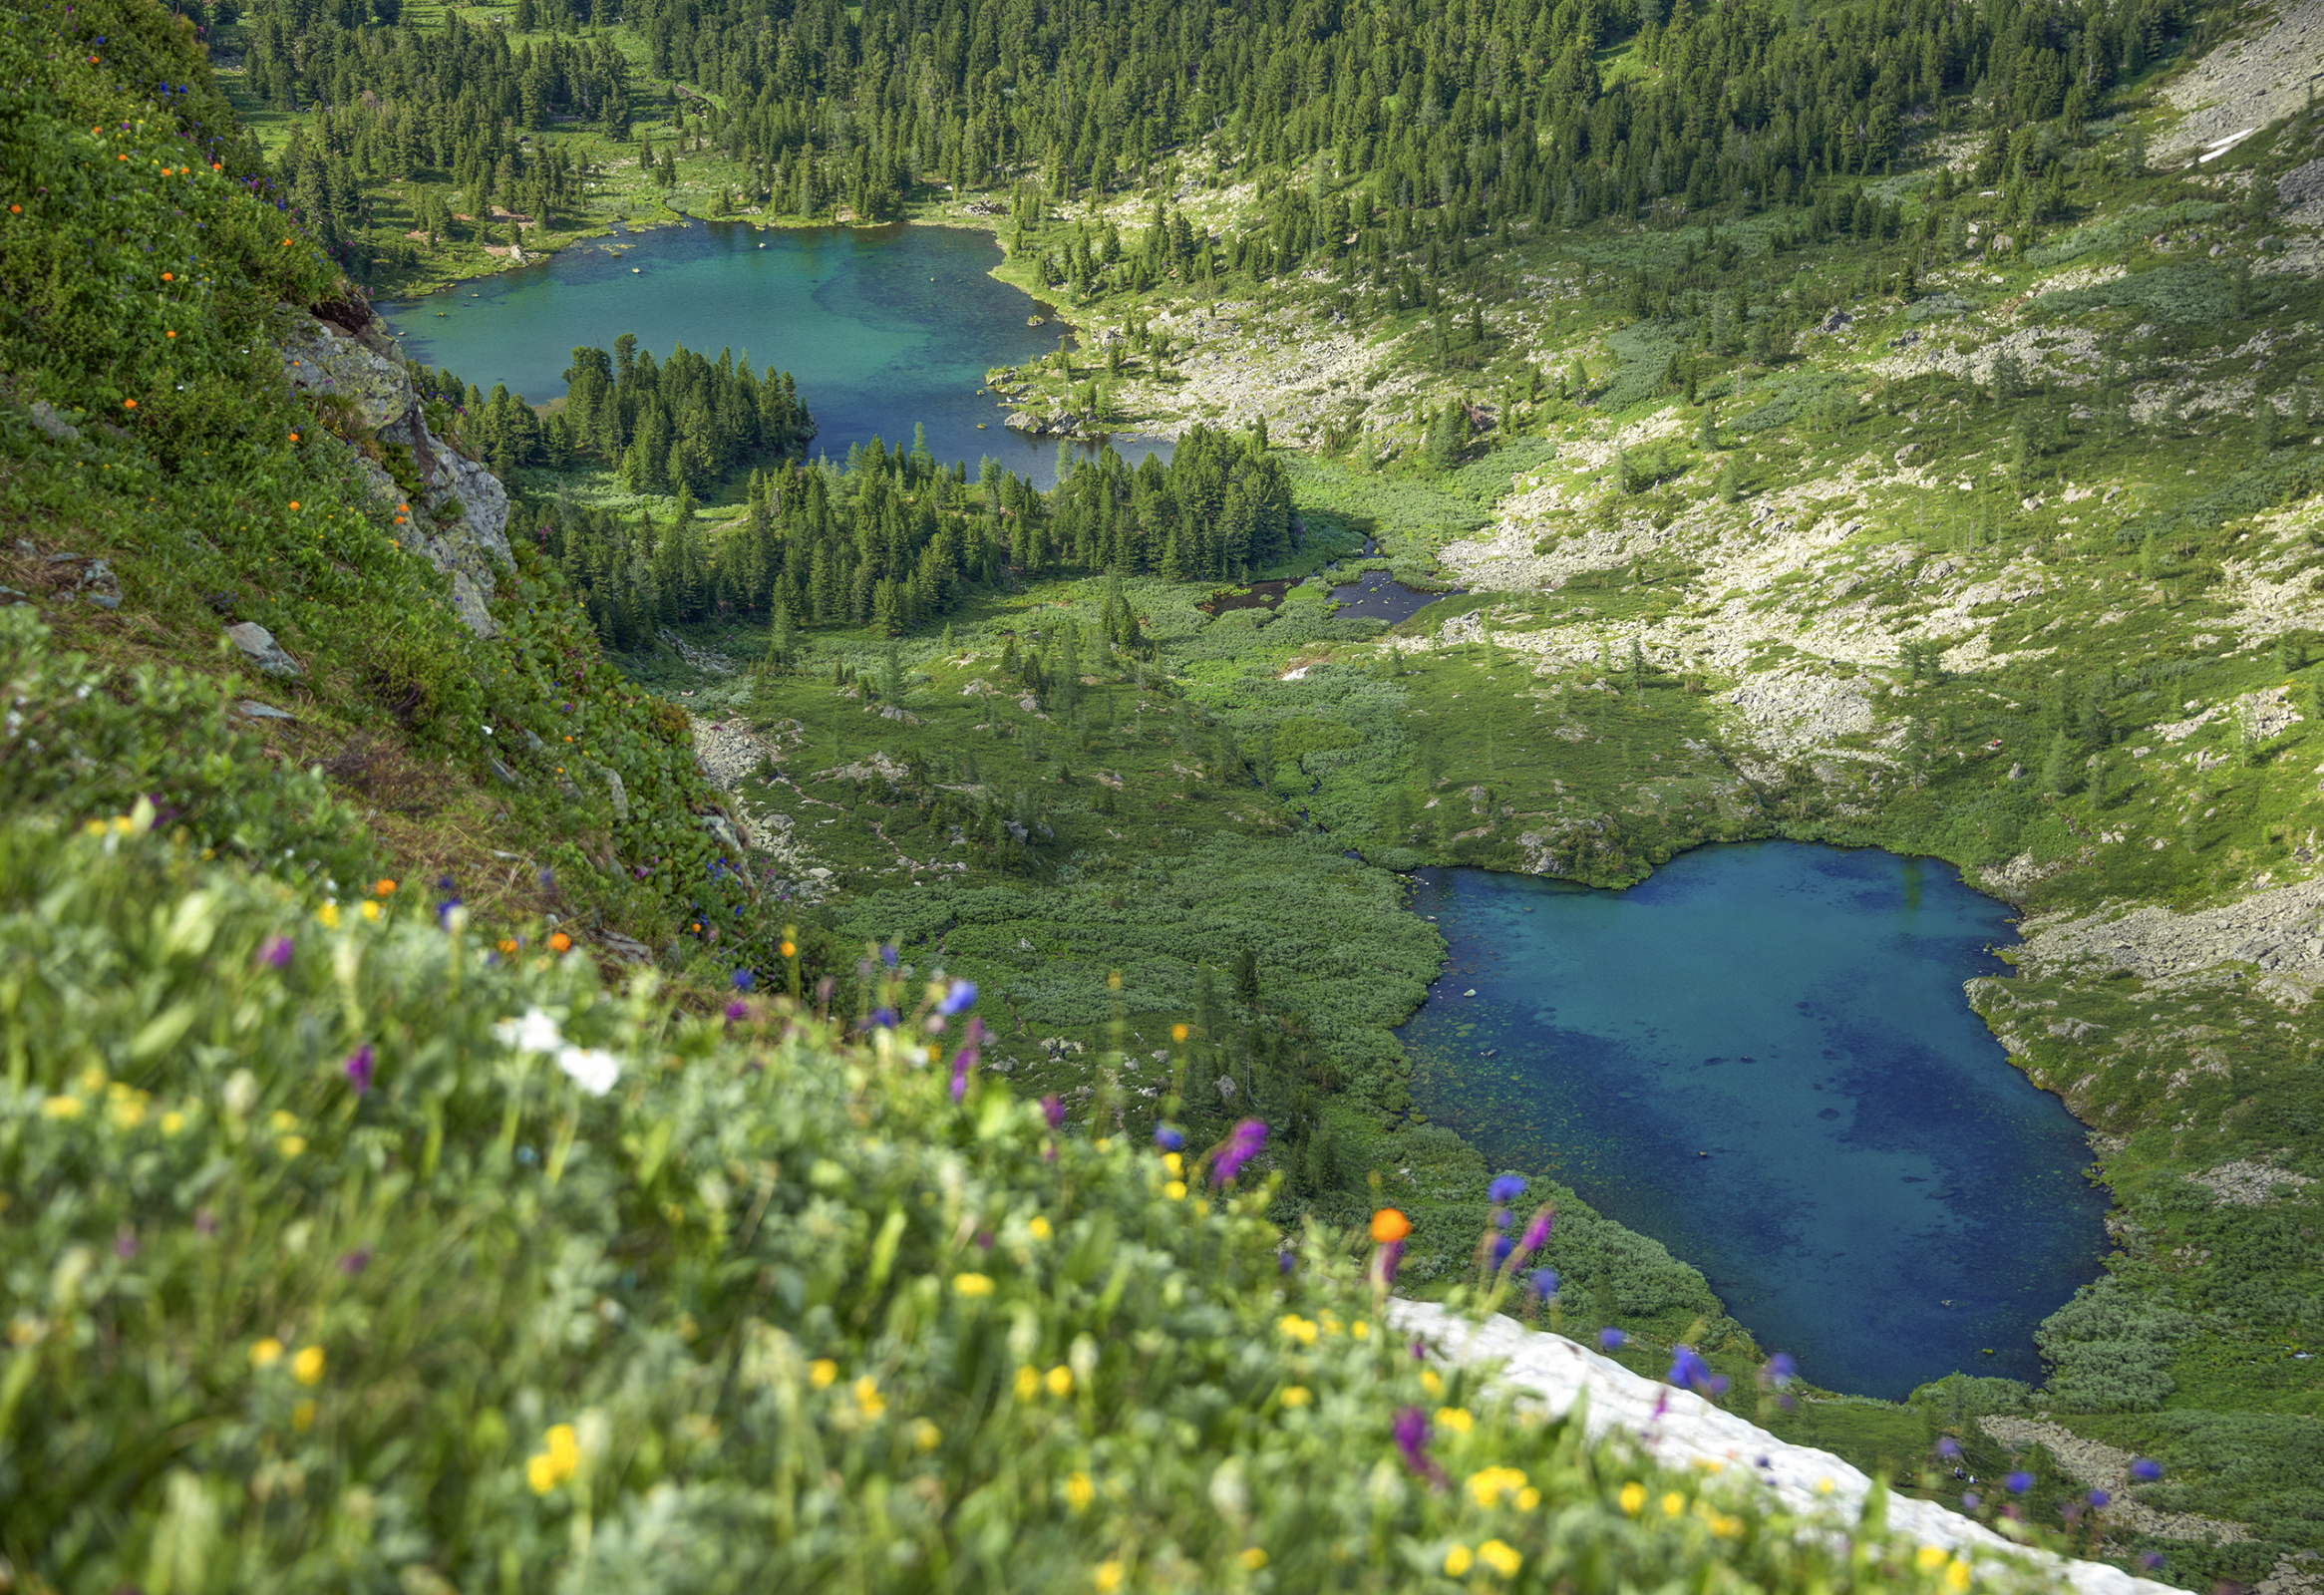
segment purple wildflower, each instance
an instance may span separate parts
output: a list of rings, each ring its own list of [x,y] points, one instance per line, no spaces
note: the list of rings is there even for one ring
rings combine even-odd
[[[1277,1258],[1279,1274],[1288,1275],[1294,1272],[1296,1265],[1296,1256],[1292,1251],[1285,1249],[1278,1252]]]
[[[1528,1223],[1519,1242],[1519,1251],[1528,1255],[1537,1250],[1546,1242],[1554,1225],[1555,1211],[1552,1206],[1544,1205]]]
[[[1505,1174],[1494,1179],[1489,1186],[1488,1195],[1491,1202],[1497,1206],[1505,1206],[1523,1194],[1527,1187],[1527,1182],[1521,1175]]]
[[[1213,1166],[1212,1177],[1214,1183],[1223,1185],[1231,1182],[1246,1163],[1264,1148],[1269,1127],[1259,1119],[1244,1119],[1235,1124],[1224,1147],[1219,1153]]]
[[[2021,1494],[2030,1489],[2034,1481],[2033,1474],[2021,1469],[2008,1474],[2004,1481],[2006,1486],[2012,1493]]]
[[[898,1024],[898,1016],[893,1009],[882,1007],[874,1010],[871,1016],[871,1023],[875,1028],[893,1029]]]
[[[731,984],[736,992],[746,994],[753,990],[756,980],[755,970],[745,967],[734,969],[731,978]]]
[[[2159,1570],[2163,1565],[2164,1559],[2160,1553],[2150,1551],[2141,1554],[2140,1559],[2141,1566],[2150,1571]]]
[[[892,970],[898,967],[899,955],[896,947],[891,944],[880,948],[880,958],[885,967]]]
[[[1057,1094],[1050,1094],[1040,1099],[1040,1106],[1052,1131],[1063,1127],[1066,1117],[1066,1109],[1062,1100]]]
[[[938,1012],[945,1017],[955,1017],[975,1003],[978,989],[974,983],[966,980],[954,980],[938,1005]]]
[[[1710,1383],[1711,1373],[1707,1365],[1693,1347],[1681,1344],[1673,1347],[1673,1362],[1665,1377],[1665,1383],[1684,1388],[1702,1388]]]
[[[1382,1244],[1376,1251],[1371,1266],[1371,1275],[1374,1281],[1384,1287],[1392,1283],[1406,1245],[1403,1239]],[[1420,1350],[1416,1342],[1415,1355],[1420,1355]]]
[[[1554,1269],[1544,1267],[1533,1271],[1529,1277],[1528,1284],[1532,1294],[1544,1302],[1556,1294],[1559,1286],[1559,1276]]]
[[[287,967],[293,959],[293,941],[285,936],[274,936],[265,943],[260,954],[261,961],[269,967],[278,971]]]
[[[372,1250],[367,1246],[363,1246],[341,1256],[338,1265],[342,1273],[352,1276],[361,1274],[367,1270],[372,1258]]]
[[[360,1045],[345,1061],[344,1072],[353,1090],[359,1097],[367,1094],[373,1082],[375,1062],[374,1050],[369,1043]]]
[[[1958,1458],[1961,1454],[1961,1448],[1957,1440],[1949,1436],[1939,1436],[1935,1447],[1939,1456],[1949,1460]]]
[[[1490,1251],[1492,1266],[1497,1270],[1506,1262],[1514,1247],[1513,1241],[1504,1233],[1493,1237]]]
[[[139,1243],[134,1229],[124,1224],[118,1231],[113,1249],[116,1256],[125,1260],[134,1257],[139,1249]]]
[[[2090,1507],[2103,1509],[2111,1504],[2111,1493],[2104,1489],[2091,1489],[2086,1498]]]
[[[2162,1477],[2162,1465],[2149,1458],[2138,1458],[2131,1463],[2130,1470],[2132,1478],[2145,1482],[2155,1481]]]
[[[1419,1407],[1407,1406],[1399,1411],[1394,1421],[1393,1432],[1395,1442],[1407,1465],[1415,1472],[1441,1485],[1444,1476],[1441,1467],[1426,1453],[1432,1428],[1425,1414]]]
[[[977,1065],[979,1058],[979,1049],[971,1044],[962,1048],[953,1058],[950,1088],[951,1101],[957,1105],[965,1096],[969,1074]]]
[[[1964,1510],[1975,1511],[1982,1503],[1982,1497],[1977,1492],[1967,1491],[1961,1497],[1961,1504]]]
[[[1184,1144],[1184,1136],[1181,1130],[1166,1124],[1157,1124],[1154,1133],[1154,1138],[1158,1147],[1165,1152],[1180,1151]]]
[[[739,997],[729,1002],[725,1010],[725,1017],[731,1022],[740,1021],[748,1017],[750,1011],[748,1003]]]
[[[1797,1364],[1789,1354],[1777,1353],[1771,1358],[1766,1366],[1766,1373],[1771,1384],[1781,1390],[1797,1376]]]

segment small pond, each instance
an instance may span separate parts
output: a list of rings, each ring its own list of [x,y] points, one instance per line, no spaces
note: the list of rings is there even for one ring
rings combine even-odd
[[[1771,842],[1694,849],[1621,894],[1470,868],[1420,873],[1412,909],[1434,918],[1450,944],[1447,970],[1402,1034],[1414,1059],[1417,1106],[1478,1144],[1494,1167],[1546,1171],[1606,1213],[1693,1263],[1766,1350],[1793,1353],[1807,1377],[1827,1388],[1894,1399],[1953,1370],[2039,1381],[2033,1329],[2099,1271],[2107,1195],[2081,1174],[2091,1159],[2082,1128],[2057,1100],[2029,1084],[1965,1002],[1963,980],[2008,971],[1987,949],[2015,939],[2002,904],[1968,889],[1950,866],[1878,852]]]
[[[1009,430],[997,395],[978,393],[987,370],[1053,351],[1069,329],[1044,305],[988,274],[1002,256],[993,238],[981,232],[926,226],[761,230],[745,223],[693,223],[571,245],[539,264],[383,309],[410,359],[451,370],[489,394],[498,382],[536,405],[559,397],[574,346],[610,347],[626,331],[662,360],[678,342],[715,360],[722,349],[792,374],[821,431],[810,449],[837,460],[876,435],[891,447],[908,447],[918,423],[939,462],[965,461],[973,475],[984,456],[1046,487],[1054,481],[1060,445]],[[1151,451],[1167,461],[1170,443],[1123,436],[1113,446],[1134,464]]]
[[[1368,571],[1352,582],[1332,587],[1332,596],[1339,606],[1337,613],[1342,617],[1381,619],[1392,624],[1403,620],[1449,594],[1419,592],[1404,585],[1386,571]]]

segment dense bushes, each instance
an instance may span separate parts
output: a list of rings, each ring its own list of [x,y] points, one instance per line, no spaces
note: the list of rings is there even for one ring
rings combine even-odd
[[[922,1059],[962,1039],[922,1023],[924,970],[901,967],[877,997],[904,1017],[853,1042],[775,1003],[682,1020],[643,975],[622,996],[598,990],[591,965],[532,944],[497,955],[408,888],[333,907],[212,865],[134,819],[87,836],[17,819],[0,830],[0,1034],[8,1038],[0,1100],[0,1269],[12,1315],[0,1382],[0,1553],[61,1588],[400,1590],[1419,1588],[1475,1568],[1493,1587],[1938,1588],[1939,1575],[1863,1536],[1839,1550],[1706,1476],[1658,1478],[1567,1425],[1520,1416],[1384,1334],[1344,1244],[1323,1231],[1289,1243],[1265,1221],[1257,1169],[1226,1190],[1147,1144],[1055,1133],[1041,1107]]]
[[[2178,1343],[2192,1333],[2196,1325],[2190,1316],[2134,1295],[2110,1275],[2079,1291],[2074,1299],[2044,1322],[2035,1339],[2049,1368],[2048,1395],[2058,1406],[2077,1411],[2144,1411],[2158,1408],[2176,1387],[2168,1368]]]

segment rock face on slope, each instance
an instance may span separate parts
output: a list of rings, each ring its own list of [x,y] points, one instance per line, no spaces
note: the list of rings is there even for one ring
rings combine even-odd
[[[463,622],[481,636],[496,630],[487,606],[499,571],[511,560],[505,531],[509,508],[505,490],[488,470],[430,432],[400,350],[366,305],[332,304],[313,314],[296,311],[278,341],[286,374],[300,392],[336,399],[343,408],[351,432],[367,435],[398,470],[392,470],[359,449],[356,457],[384,500],[410,506],[405,541],[452,577],[454,603]],[[421,484],[411,495],[397,478]]]

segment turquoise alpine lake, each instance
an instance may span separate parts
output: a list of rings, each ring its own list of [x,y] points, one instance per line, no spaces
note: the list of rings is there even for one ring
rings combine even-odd
[[[891,449],[909,447],[917,424],[939,463],[965,462],[973,476],[984,456],[1045,487],[1054,482],[1060,444],[1009,429],[997,395],[979,392],[987,371],[1053,352],[1069,329],[1046,306],[989,274],[1002,252],[987,233],[931,226],[759,229],[748,224],[696,222],[574,244],[536,264],[383,309],[410,360],[451,371],[489,396],[497,383],[538,406],[560,397],[575,346],[610,348],[623,332],[662,360],[680,343],[715,360],[722,349],[791,374],[820,428],[810,452],[838,460],[876,435]],[[1151,451],[1167,461],[1167,441],[1122,437],[1113,446],[1134,464]]]
[[[1412,906],[1435,919],[1450,946],[1446,971],[1402,1034],[1415,1065],[1415,1102],[1431,1118],[1474,1140],[1494,1168],[1542,1172],[1697,1267],[1765,1351],[1792,1353],[1805,1377],[1826,1388],[1893,1399],[1952,1371],[2039,1381],[2033,1329],[2099,1272],[2107,1194],[2087,1179],[2085,1131],[2057,1099],[2030,1085],[1965,1001],[1964,980],[2009,972],[1988,949],[2015,940],[2004,905],[1969,889],[1950,866],[1873,851],[1766,842],[1703,847],[1677,856],[1642,884],[1618,893],[1470,868],[1420,872]],[[1594,1331],[1600,1315],[1587,1297],[1568,1297],[1569,1327]]]

